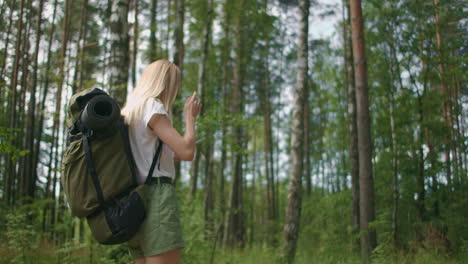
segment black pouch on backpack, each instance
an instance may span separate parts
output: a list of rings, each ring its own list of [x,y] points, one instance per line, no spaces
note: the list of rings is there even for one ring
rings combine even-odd
[[[119,199],[114,199],[108,207],[93,214],[87,217],[88,224],[96,240],[102,244],[111,245],[125,242],[131,239],[138,230],[145,217],[145,203],[142,197],[147,185],[140,185],[128,195],[126,197]]]

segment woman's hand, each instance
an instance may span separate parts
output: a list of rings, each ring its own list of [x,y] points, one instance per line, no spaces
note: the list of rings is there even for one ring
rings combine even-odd
[[[184,108],[184,116],[187,121],[187,118],[191,118],[195,119],[198,115],[200,113],[201,105],[200,99],[196,96],[196,92],[194,92],[192,96],[189,96],[185,103]]]

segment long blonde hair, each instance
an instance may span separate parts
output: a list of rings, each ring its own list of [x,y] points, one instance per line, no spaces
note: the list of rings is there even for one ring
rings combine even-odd
[[[172,106],[175,100],[177,94],[181,87],[181,73],[179,67],[167,60],[163,59],[152,62],[144,69],[139,82],[131,93],[130,93],[126,103],[121,112],[124,117],[127,124],[131,124],[136,120],[142,118],[144,104],[149,100],[157,100],[163,104],[166,111],[167,111],[172,123]]]

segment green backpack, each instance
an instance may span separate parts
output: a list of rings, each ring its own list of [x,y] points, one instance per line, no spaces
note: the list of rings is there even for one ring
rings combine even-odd
[[[73,216],[86,217],[89,226],[94,237],[102,244],[118,244],[130,240],[137,231],[145,216],[146,202],[143,198],[148,184],[138,185],[136,179],[136,167],[131,150],[128,135],[128,127],[124,122],[117,104],[107,93],[99,88],[85,90],[72,96],[69,102],[67,123],[68,129],[67,147],[64,153],[62,161],[62,175],[61,179],[64,192]],[[161,150],[162,143],[160,141],[148,175],[152,175]],[[147,183],[151,177],[147,177]]]

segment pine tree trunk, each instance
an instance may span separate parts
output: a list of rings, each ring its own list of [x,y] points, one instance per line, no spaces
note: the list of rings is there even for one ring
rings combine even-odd
[[[173,57],[173,63],[177,65],[181,72],[183,78],[184,58],[184,43],[183,39],[184,33],[184,21],[185,11],[184,4],[185,0],[175,0],[176,2],[177,17],[176,20],[176,27],[174,31],[175,47],[174,46],[175,51]],[[173,111],[173,116],[182,118],[182,109],[176,104],[174,104]],[[175,177],[176,179],[180,178],[181,172],[181,163],[177,162],[175,165]],[[176,129],[181,130],[177,126]]]
[[[82,80],[78,80],[80,75],[81,76],[83,61],[84,45],[86,41],[86,35],[87,23],[88,19],[87,16],[88,4],[88,0],[84,0],[82,5],[81,12],[80,20],[79,35],[77,43],[77,53],[75,61],[75,67],[74,76],[72,82],[72,94],[75,94],[76,92],[81,90],[81,86]]]
[[[374,197],[374,190],[372,164],[372,143],[370,129],[370,122],[367,80],[367,68],[365,50],[365,46],[363,22],[361,4],[361,0],[351,0],[350,4],[351,14],[352,42],[353,49],[357,106],[357,120],[359,163],[359,168],[360,180],[359,184],[360,190],[360,217],[361,243],[361,258],[364,263],[369,262],[371,252],[376,246],[376,234],[375,229],[369,229],[369,223],[375,220]]]
[[[234,136],[233,145],[237,147],[232,154],[232,182],[230,194],[229,208],[226,219],[224,239],[224,245],[231,247],[244,247],[245,243],[245,231],[243,207],[243,186],[242,163],[243,157],[238,148],[243,148],[244,144],[243,136],[244,132],[241,126],[237,124],[233,126]],[[232,113],[238,115],[243,112],[243,76],[242,69],[243,49],[244,39],[241,21],[242,21],[242,13],[240,13],[237,18],[236,25],[236,31],[235,50],[236,54],[234,72],[234,83],[231,100]],[[244,1],[240,1],[239,6],[243,6]]]
[[[301,188],[302,190],[301,176],[303,172],[303,151],[304,127],[301,123],[303,120],[305,100],[308,98],[307,92],[308,78],[308,34],[309,30],[308,23],[310,3],[309,0],[299,0],[299,40],[297,61],[298,65],[298,71],[296,89],[294,94],[292,118],[291,143],[291,172],[289,178],[288,201],[285,218],[284,233],[284,237],[285,243],[283,252],[285,259],[288,263],[293,263],[295,256],[298,241],[301,210]]]
[[[392,224],[392,237],[394,246],[398,246],[398,209],[399,195],[398,172],[398,149],[397,136],[395,122],[395,84],[396,79],[399,81],[400,89],[404,89],[401,79],[400,64],[398,60],[397,53],[395,45],[396,43],[394,38],[393,33],[389,33],[390,37],[389,40],[388,45],[390,49],[390,76],[389,93],[390,119],[391,140],[392,156],[392,169],[393,179],[392,183],[393,193]],[[388,32],[394,32],[394,28],[389,28]],[[393,26],[393,20],[392,23]]]
[[[20,11],[19,20],[17,28],[17,38],[16,42],[14,63],[13,65],[10,90],[11,95],[11,99],[9,101],[10,106],[9,119],[9,129],[16,129],[17,119],[16,115],[17,109],[17,88],[18,76],[20,61],[20,56],[22,56],[21,47],[23,35],[23,23],[24,5],[25,0],[21,0],[21,4]],[[12,204],[14,201],[14,187],[16,175],[16,165],[12,158],[11,152],[9,153],[7,159],[7,170],[8,172],[5,178],[5,185],[6,187],[5,196],[7,204]],[[9,144],[14,146],[14,140],[10,140]]]
[[[442,38],[440,30],[439,0],[433,0],[435,12],[436,40],[437,38],[437,48],[439,59],[439,67],[440,75],[441,87],[443,98],[443,117],[446,124],[450,129],[450,132],[453,128],[450,118],[451,113],[450,109],[450,105],[448,91],[447,86],[445,80],[445,68],[443,60],[442,47]],[[450,148],[449,144],[451,139],[450,138],[451,134],[445,133],[445,164],[447,183],[450,192],[452,187],[451,170],[450,152]]]
[[[54,11],[53,11],[51,28],[49,34],[49,39],[47,53],[47,58],[44,79],[43,92],[40,105],[39,118],[39,123],[37,137],[37,142],[35,151],[34,164],[34,168],[35,177],[38,177],[37,173],[37,169],[39,160],[40,143],[42,139],[43,128],[44,124],[45,108],[45,104],[49,89],[49,72],[51,63],[52,53],[52,45],[54,38],[55,27],[55,23],[57,7],[58,0],[55,0],[54,3]],[[47,181],[45,193],[45,199],[49,198],[49,195],[51,183],[51,178],[47,176]]]
[[[185,6],[185,0],[175,0],[176,2],[177,15],[176,20],[176,28],[174,32],[175,46],[175,51],[174,55],[173,60],[174,63],[179,66],[180,70],[183,71],[184,48],[183,35],[184,37],[184,28]]]
[[[3,61],[6,63],[2,63],[0,71],[0,78],[3,78],[5,69],[7,64],[8,53],[10,37],[11,33],[11,29],[13,24],[13,17],[14,9],[12,8],[10,8],[10,12],[9,19],[8,28],[7,28],[5,44],[4,50]],[[0,90],[0,102],[3,102],[3,95],[4,91]],[[13,4],[14,7],[16,4],[16,0],[14,0],[12,4]],[[5,4],[8,1],[4,1]],[[2,110],[3,112],[3,108],[2,106]]]
[[[275,227],[275,222],[277,218],[277,215],[275,203],[275,192],[273,168],[273,156],[271,120],[271,94],[269,80],[270,77],[269,72],[269,54],[270,42],[268,34],[268,29],[265,25],[263,32],[264,31],[266,42],[265,46],[262,50],[263,65],[262,74],[262,84],[259,90],[259,95],[263,117],[264,142],[265,152],[264,158],[265,166],[264,164],[266,183],[267,185],[265,195],[266,200],[267,228],[267,240],[270,245],[276,245],[276,240],[274,235],[276,232]],[[268,8],[268,2],[264,1],[262,10],[266,15]]]
[[[156,22],[157,15],[157,11],[158,1],[156,0],[151,0],[150,7],[150,39],[149,44],[150,56],[150,60],[151,62],[155,61],[159,58],[158,51],[157,41],[156,37],[157,27],[157,20]]]
[[[344,37],[345,48],[344,46],[345,54],[345,81],[347,93],[347,110],[348,122],[349,144],[349,167],[351,175],[352,201],[352,218],[353,234],[359,234],[359,158],[358,149],[357,132],[356,109],[356,98],[354,73],[352,44],[351,35],[351,21],[349,0],[345,0],[347,17],[346,22],[344,22]]]
[[[127,85],[129,74],[129,46],[128,23],[127,21],[129,5],[129,0],[112,0],[112,6],[111,10],[112,14],[110,18],[111,37],[110,78],[109,82],[111,95],[115,98],[119,106],[122,107],[126,99],[127,93]]]
[[[226,217],[225,198],[225,185],[224,168],[226,167],[227,153],[227,140],[226,136],[227,132],[227,127],[225,115],[229,112],[228,95],[228,84],[229,80],[228,69],[229,71],[228,64],[230,60],[230,44],[229,40],[230,36],[230,25],[231,23],[230,18],[229,1],[226,1],[223,7],[224,17],[225,18],[223,31],[224,33],[224,37],[222,53],[222,89],[221,94],[223,102],[221,109],[222,113],[221,118],[221,134],[222,132],[221,141],[222,139],[221,148],[221,155],[219,175],[219,199],[218,197],[220,214],[222,219],[219,222],[219,227],[220,239],[224,238],[225,221]]]
[[[134,16],[134,20],[135,20],[133,29],[134,33],[133,40],[133,54],[132,59],[133,57],[132,70],[132,87],[136,87],[136,67],[138,56],[137,58],[138,53],[138,49],[139,29],[139,21],[138,17],[139,13],[139,0],[134,0],[134,12],[135,12]]]
[[[34,64],[32,82],[30,95],[30,99],[28,107],[28,117],[26,135],[26,148],[29,152],[26,158],[25,163],[25,176],[30,178],[30,188],[27,194],[34,198],[35,184],[37,178],[34,169],[35,168],[34,163],[35,152],[34,143],[35,121],[36,98],[37,74],[38,68],[38,59],[39,47],[41,36],[42,13],[44,4],[44,0],[40,0],[39,4],[38,17],[36,27],[36,40],[33,61]],[[40,140],[36,143],[39,144]]]

